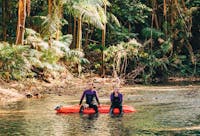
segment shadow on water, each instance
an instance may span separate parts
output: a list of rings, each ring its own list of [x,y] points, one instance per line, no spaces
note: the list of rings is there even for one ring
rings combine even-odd
[[[155,90],[151,89],[151,91],[147,90],[133,91],[131,89],[127,89],[124,96],[124,103],[127,105],[133,106],[137,109],[136,113],[123,114],[123,117],[111,117],[107,114],[100,114],[97,116],[93,115],[65,114],[58,114],[53,110],[55,106],[60,104],[65,105],[72,105],[77,104],[77,98],[73,98],[65,96],[57,96],[51,95],[41,99],[26,99],[22,101],[0,106],[0,136],[9,135],[22,136],[30,136],[34,135],[41,136],[51,135],[60,136],[72,135],[79,136],[120,136],[155,135],[173,135],[196,135],[200,134],[200,89],[197,87],[190,90],[176,87],[173,91],[173,89],[161,91],[157,87]]]

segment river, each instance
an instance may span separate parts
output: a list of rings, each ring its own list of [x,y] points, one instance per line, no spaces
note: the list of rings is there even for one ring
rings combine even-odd
[[[8,104],[0,105],[0,136],[94,136],[119,136],[160,135],[164,136],[183,135],[200,135],[200,87],[187,86],[186,88],[177,86],[173,87],[155,87],[147,87],[138,90],[130,86],[124,88],[123,95],[124,93],[124,104],[132,106],[138,111],[135,113],[124,114],[123,117],[111,117],[107,114],[101,114],[97,117],[90,115],[68,114],[56,114],[54,108],[58,105],[71,105],[78,104],[79,101],[77,97],[49,95],[39,99],[24,99],[24,100]],[[105,104],[109,104],[109,99],[104,97],[100,98],[101,103]]]

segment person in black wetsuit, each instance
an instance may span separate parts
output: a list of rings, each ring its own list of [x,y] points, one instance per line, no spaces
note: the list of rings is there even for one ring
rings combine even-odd
[[[88,89],[84,91],[80,100],[79,106],[80,105],[81,105],[84,98],[85,96],[86,98],[86,104],[90,105],[89,106],[89,108],[93,108],[95,111],[95,113],[98,113],[98,108],[96,104],[95,105],[93,101],[94,97],[95,97],[98,104],[99,106],[100,104],[100,103],[98,98],[97,93],[94,89],[93,91],[94,85],[93,87],[93,82],[89,82],[88,85],[89,85],[89,89]],[[80,109],[79,113],[82,113],[84,109],[84,106],[81,106]]]
[[[114,108],[119,108],[120,114],[118,115],[122,115],[123,113],[122,103],[123,101],[123,95],[119,92],[119,88],[114,88],[114,90],[111,94],[110,97],[111,103],[110,110],[110,114],[112,117]]]

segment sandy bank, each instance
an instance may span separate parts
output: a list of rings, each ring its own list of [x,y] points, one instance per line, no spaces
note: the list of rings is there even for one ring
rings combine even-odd
[[[26,97],[27,94],[30,94],[34,96],[36,94],[43,96],[43,95],[54,94],[61,96],[62,95],[75,96],[79,97],[84,89],[86,89],[87,83],[89,80],[93,80],[95,82],[95,86],[99,96],[107,96],[111,93],[112,89],[113,84],[114,85],[113,81],[116,79],[112,78],[103,78],[96,76],[92,76],[94,77],[74,78],[64,78],[62,79],[60,78],[49,80],[51,82],[47,83],[45,82],[40,80],[34,79],[27,79],[23,81],[11,81],[8,83],[1,80],[0,81],[0,103],[5,102],[11,102],[16,101],[22,98]],[[123,84],[125,82],[121,81],[121,88],[122,86],[121,92],[124,93],[133,92],[131,93],[137,94],[137,91],[143,90],[154,91],[169,91],[186,90],[184,89],[191,91],[199,89],[200,87],[199,85],[192,84],[190,85],[175,85],[177,84],[170,86],[157,86],[149,85],[151,86],[139,85],[131,85],[131,86]]]
[[[4,89],[0,87],[0,102],[4,103],[7,102],[13,102],[21,99],[24,98],[24,95],[23,95],[19,93],[18,92],[18,91],[14,89]]]

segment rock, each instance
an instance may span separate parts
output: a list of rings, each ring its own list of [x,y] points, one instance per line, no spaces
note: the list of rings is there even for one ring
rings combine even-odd
[[[25,94],[27,98],[32,98],[34,96],[30,93],[26,93],[28,94]]]

